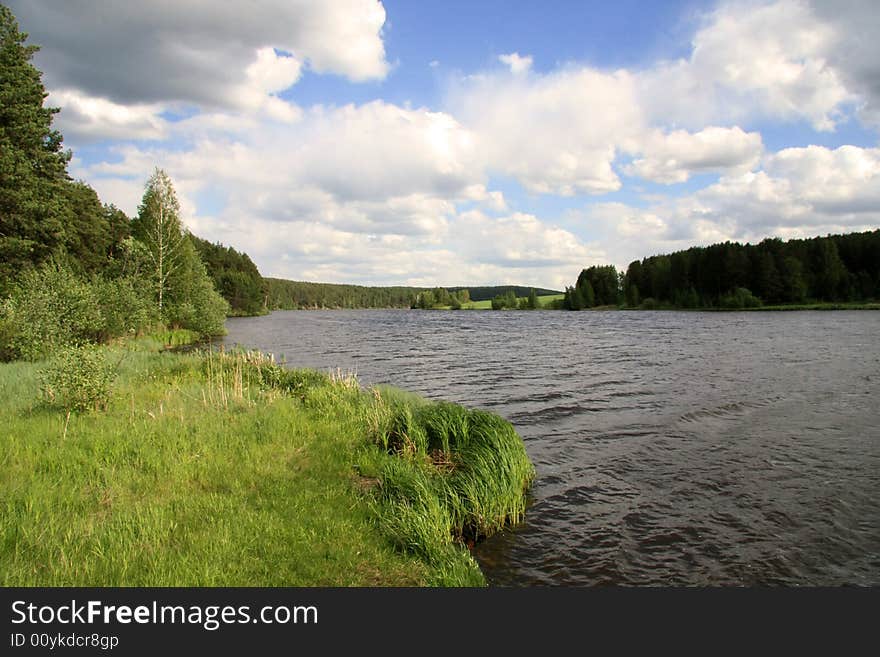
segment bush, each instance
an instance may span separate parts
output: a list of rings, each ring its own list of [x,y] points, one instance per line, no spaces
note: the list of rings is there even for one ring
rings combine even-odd
[[[77,276],[63,264],[50,262],[38,268],[28,271],[20,279],[4,308],[2,322],[6,343],[1,349],[10,357],[36,361],[60,347],[96,341],[102,335],[103,319],[101,309],[93,287]]]
[[[761,300],[753,295],[750,290],[740,287],[735,289],[732,293],[721,297],[719,301],[719,307],[733,309],[752,308],[762,306]]]
[[[99,300],[103,323],[102,331],[104,339],[131,334],[137,334],[149,329],[157,324],[158,318],[155,305],[150,297],[142,291],[143,287],[130,278],[121,278],[112,280],[98,279],[95,284],[96,294]]]
[[[106,361],[105,351],[99,347],[91,345],[61,348],[40,374],[41,390],[44,401],[69,411],[104,410],[109,402],[115,372]]]

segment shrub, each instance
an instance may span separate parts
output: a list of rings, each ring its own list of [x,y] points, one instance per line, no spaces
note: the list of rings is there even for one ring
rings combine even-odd
[[[740,287],[735,289],[732,293],[721,297],[718,304],[723,308],[736,309],[759,307],[762,303],[760,299],[754,296],[751,291],[745,288]]]
[[[103,323],[102,313],[93,287],[77,276],[63,264],[50,262],[38,268],[28,271],[21,277],[10,299],[4,306],[3,331],[7,336],[4,350],[11,356],[28,360],[37,360],[60,347],[95,341],[101,336]]]
[[[158,321],[156,307],[149,295],[143,292],[143,285],[138,286],[136,281],[129,278],[110,279],[99,279],[95,282],[96,294],[99,301],[103,322],[103,333],[105,338],[109,338],[140,333],[156,325]]]
[[[70,411],[104,410],[109,402],[115,372],[106,361],[105,351],[97,346],[86,345],[82,346],[67,347],[60,349],[40,374],[42,395],[46,402]]]

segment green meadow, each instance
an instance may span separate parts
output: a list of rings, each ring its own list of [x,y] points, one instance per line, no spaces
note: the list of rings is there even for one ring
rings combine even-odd
[[[154,340],[143,339],[112,347],[95,347],[76,363],[100,363],[102,378],[89,371],[58,377],[58,367],[70,369],[71,360],[0,364],[0,403],[4,417],[0,443],[0,581],[3,586],[364,586],[485,585],[484,578],[466,545],[521,517],[533,471],[520,439],[508,423],[496,416],[450,404],[435,404],[393,389],[362,389],[351,375],[284,369],[259,352],[169,352]],[[89,394],[105,383],[104,394]]]
[[[488,310],[492,309],[492,302],[490,298],[485,300],[477,301],[472,301],[462,306],[463,309]],[[548,307],[553,301],[561,301],[565,295],[561,294],[555,294],[553,295],[539,295],[537,298],[541,307]],[[527,297],[517,297],[517,301],[523,299],[527,299]]]

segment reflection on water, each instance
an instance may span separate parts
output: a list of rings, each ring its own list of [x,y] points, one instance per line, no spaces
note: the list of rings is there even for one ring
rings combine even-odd
[[[265,317],[229,319],[227,341],[264,349],[293,366],[355,370],[363,384],[388,383],[433,397],[490,409],[513,422],[539,472],[525,521],[477,546],[476,556],[491,583],[502,585],[797,585],[880,584],[880,345],[880,312],[700,313],[646,312],[464,312],[376,311],[277,312]]]

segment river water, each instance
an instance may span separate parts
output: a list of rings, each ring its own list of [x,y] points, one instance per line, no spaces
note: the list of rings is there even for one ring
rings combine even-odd
[[[387,383],[434,398],[489,409],[510,420],[523,438],[538,473],[525,521],[479,544],[474,552],[491,585],[635,585],[722,586],[880,585],[880,311],[722,313],[630,312],[525,312],[364,310],[277,312],[265,317],[229,319],[225,342],[262,349],[296,367],[354,370],[363,385]]]

